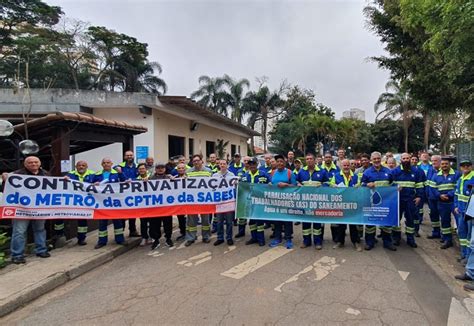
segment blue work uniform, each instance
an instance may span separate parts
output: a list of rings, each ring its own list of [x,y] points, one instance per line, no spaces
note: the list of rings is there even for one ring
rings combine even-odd
[[[468,202],[472,192],[472,188],[474,188],[474,171],[471,171],[468,175],[463,175],[458,179],[455,190],[454,205],[455,208],[458,208],[459,212],[458,221],[458,226],[457,230],[461,249],[461,258],[465,258],[469,257],[471,250],[470,245],[470,241],[472,236],[471,232],[471,228],[472,220],[466,221],[464,217],[467,209]]]
[[[435,238],[441,238],[441,232],[440,227],[441,227],[439,210],[438,209],[438,203],[439,199],[436,195],[435,191],[436,185],[435,181],[433,180],[439,171],[432,166],[431,167],[428,172],[426,177],[427,179],[425,183],[425,190],[429,208],[430,210],[430,218],[432,229],[432,234],[428,237],[432,239]]]
[[[327,166],[324,161],[322,165],[321,164],[321,169],[324,169],[327,173],[328,178],[331,179],[335,175],[340,172],[340,170],[338,166],[333,162],[332,162],[330,166]],[[331,227],[331,232],[332,240],[337,243],[337,240],[338,224],[331,224],[330,229]],[[323,226],[323,235],[324,233],[324,224]]]
[[[358,187],[359,185],[358,175],[350,171],[349,177],[346,177],[342,170],[338,173],[337,173],[331,178],[330,183],[331,186]],[[338,224],[338,227],[336,237],[336,242],[343,245],[345,242],[345,233],[347,228],[347,224]],[[349,227],[351,242],[355,245],[356,243],[360,243],[360,238],[358,229],[356,225],[351,224]]]
[[[362,176],[361,185],[365,187],[369,183],[374,183],[376,187],[382,187],[391,186],[393,181],[391,170],[383,166],[381,166],[378,170],[373,166],[372,166],[365,170]],[[365,225],[365,236],[366,250],[371,250],[375,245],[375,241],[376,225]],[[391,247],[392,245],[391,232],[392,234],[392,226],[381,226],[382,238],[384,247]]]
[[[237,164],[234,162],[232,162],[229,166],[229,171],[233,173],[236,176],[238,176],[240,171],[244,168],[244,164],[241,162],[238,164]]]
[[[296,181],[300,184],[304,186],[311,186],[315,187],[324,186],[328,186],[329,178],[326,170],[320,169],[317,165],[314,167],[314,171],[310,172],[307,166],[301,169],[296,177]],[[303,241],[305,246],[311,246],[312,242],[311,238],[313,238],[314,246],[322,246],[323,242],[323,224],[319,223],[313,223],[303,222],[302,225]]]
[[[414,222],[415,236],[419,237],[419,234],[420,224],[423,220],[423,208],[424,204],[427,200],[426,195],[426,189],[427,173],[424,169],[425,165],[421,165],[419,164],[414,168],[423,173],[419,173],[423,183],[423,190],[424,188],[423,194],[418,205],[416,205],[415,215],[414,218]],[[429,163],[428,166],[430,166]]]
[[[123,173],[119,173],[113,169],[110,171],[100,171],[91,176],[91,183],[102,183],[100,184],[123,182],[127,180],[127,179]],[[115,241],[117,244],[121,244],[125,242],[124,233],[124,221],[119,219],[113,219],[114,233],[115,237]],[[102,218],[99,222],[99,230],[98,245],[106,245],[108,240],[108,232],[107,228],[108,224],[108,220]]]
[[[82,176],[76,169],[71,171],[67,175],[71,181],[73,180],[90,183],[92,176],[96,173],[92,170],[87,169]],[[87,224],[87,219],[77,219],[77,237],[79,245],[85,241],[88,229]],[[59,236],[64,236],[64,231],[65,225],[63,219],[55,220],[54,224],[54,228],[56,236],[61,237]]]
[[[265,246],[264,227],[265,220],[253,220],[252,218],[249,222],[249,227],[251,234],[251,238],[254,242],[258,242],[259,246]],[[253,174],[250,170],[242,176],[240,181],[243,182],[265,184],[271,183],[271,178],[269,174],[262,170],[258,170]]]
[[[452,246],[451,214],[452,214],[454,207],[454,196],[456,184],[458,180],[460,175],[451,168],[446,177],[441,169],[433,178],[434,184],[435,185],[434,192],[435,197],[438,199],[438,209],[441,219],[441,227],[442,239],[448,246]],[[440,195],[447,195],[448,199],[446,200],[441,199]]]
[[[117,166],[122,169],[122,173],[125,177],[126,180],[136,180],[139,174],[138,175],[138,170],[137,166],[134,161],[130,166],[127,162],[123,161],[115,167],[114,168],[115,170]],[[130,234],[135,234],[137,233],[136,224],[136,218],[130,218],[128,219],[129,223],[129,228]],[[125,223],[125,219],[123,222]]]
[[[401,165],[392,171],[393,181],[400,189],[399,193],[400,193],[399,217],[400,221],[403,215],[405,218],[405,230],[408,244],[413,247],[416,247],[414,238],[415,228],[414,220],[415,220],[417,212],[417,208],[414,201],[416,197],[422,199],[424,196],[424,175],[423,171],[411,165],[409,170],[404,170]],[[399,244],[401,237],[401,227],[393,227],[393,237],[395,244]]]
[[[219,170],[219,168],[218,164],[215,164],[209,163],[206,167],[212,171],[212,173],[217,173]]]

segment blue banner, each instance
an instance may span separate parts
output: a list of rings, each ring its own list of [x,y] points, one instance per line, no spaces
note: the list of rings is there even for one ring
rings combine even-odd
[[[390,226],[399,226],[399,195],[397,187],[378,187],[371,189],[364,187],[349,188],[337,187],[314,187],[310,186],[279,188],[275,185],[255,184],[241,182],[238,186],[237,194],[236,218],[282,221],[296,221],[318,223],[351,224]]]

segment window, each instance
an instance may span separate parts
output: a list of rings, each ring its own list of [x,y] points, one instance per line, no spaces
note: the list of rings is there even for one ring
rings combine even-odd
[[[236,150],[236,146],[235,144],[231,144],[231,156],[233,157],[234,154],[238,152]]]
[[[176,136],[169,135],[168,138],[168,144],[169,158],[179,155],[185,155],[185,150],[184,146],[185,142],[185,138]]]
[[[191,156],[194,155],[194,140],[193,138],[189,138],[188,143],[188,151],[189,157],[193,157]]]
[[[211,153],[215,153],[215,142],[211,141],[206,141],[206,158],[208,158]]]

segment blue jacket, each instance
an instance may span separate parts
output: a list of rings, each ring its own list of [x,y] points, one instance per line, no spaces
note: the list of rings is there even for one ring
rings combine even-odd
[[[391,170],[383,166],[380,167],[380,170],[376,170],[374,166],[372,166],[365,170],[362,176],[361,183],[362,186],[367,186],[368,183],[375,183],[376,187],[384,186],[388,186],[392,185],[393,181],[392,172]]]
[[[431,166],[426,176],[425,189],[427,198],[430,200],[439,200],[439,197],[436,197],[435,188],[436,188],[436,184],[434,180],[433,181],[434,176],[436,176],[438,172],[433,166]]]
[[[436,198],[444,203],[449,203],[453,202],[455,192],[456,184],[460,176],[460,174],[452,169],[450,169],[448,176],[444,176],[442,170],[441,170],[432,178],[435,183],[434,193]],[[446,201],[441,201],[440,199],[440,195],[446,195],[450,198]]]
[[[309,170],[308,172],[308,167],[305,167],[299,171],[298,175],[296,177],[297,182],[303,185],[308,186],[319,186],[321,185],[326,186],[329,181],[330,176],[329,178],[327,171],[323,169],[320,169],[316,164],[314,171],[310,174]]]
[[[474,188],[474,171],[472,171],[466,176],[462,175],[458,180],[456,185],[454,203],[457,208],[463,213],[465,213],[467,209],[467,205],[470,197],[472,193],[472,189]]]
[[[343,184],[347,187],[354,187],[358,185],[358,175],[353,173],[351,170],[350,175],[350,176],[347,180],[342,170],[340,170],[340,172],[335,174],[331,179],[330,182],[331,185],[336,185],[336,186],[342,183]]]
[[[329,179],[333,177],[334,175],[340,171],[339,167],[338,167],[332,162],[330,167],[327,167],[324,162],[323,163],[320,167],[320,169],[325,170]]]
[[[123,175],[124,175],[126,179],[135,180],[137,179],[138,173],[137,165],[134,163],[130,166],[124,161],[114,167],[115,170],[117,166],[120,167],[121,167]]]
[[[270,166],[262,165],[264,166],[260,166],[259,169],[267,173],[267,174],[271,173],[272,169],[272,167]]]
[[[262,170],[257,170],[255,174],[254,173],[253,175],[251,171],[249,171],[242,176],[240,180],[243,182],[254,183],[266,184],[270,182],[271,182],[271,177],[269,174]]]
[[[80,175],[78,171],[75,169],[76,170],[72,170],[66,175],[72,180],[76,180],[78,181],[92,183],[93,177],[95,173],[93,170],[89,170],[89,169],[83,174],[85,175]]]
[[[240,171],[244,168],[244,165],[241,161],[239,165],[235,165],[237,164],[234,162],[232,162],[229,166],[228,170],[233,173],[234,173],[235,176],[238,176]]]
[[[403,166],[399,166],[392,171],[393,183],[401,187],[400,194],[400,201],[407,201],[415,199],[416,197],[423,198],[424,196],[424,173],[421,169],[411,166],[409,171],[405,171],[402,167]]]
[[[95,173],[92,177],[92,179],[91,183],[97,183],[95,182],[104,183],[109,183],[122,182],[127,180],[128,178],[125,177],[123,173],[119,173],[115,170],[113,168],[110,172],[109,178],[108,180],[104,180],[104,171],[102,170],[100,171]]]

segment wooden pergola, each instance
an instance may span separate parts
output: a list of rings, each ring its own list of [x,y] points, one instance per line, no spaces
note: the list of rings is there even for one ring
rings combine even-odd
[[[69,160],[72,155],[114,143],[122,143],[122,152],[133,149],[133,136],[148,131],[145,127],[112,120],[103,119],[84,113],[55,112],[15,126],[15,131],[6,144],[0,147],[0,171],[10,171],[19,168],[21,159],[18,147],[20,141],[27,138],[36,141],[39,145],[40,149],[37,155],[41,160],[44,168],[57,176],[61,175],[61,160]]]

